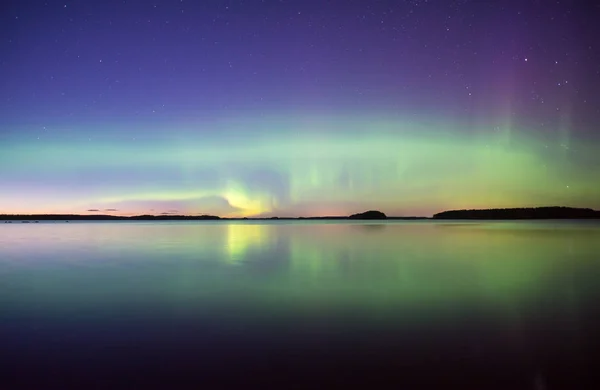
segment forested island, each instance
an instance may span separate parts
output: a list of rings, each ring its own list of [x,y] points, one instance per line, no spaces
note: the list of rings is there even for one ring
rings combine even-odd
[[[538,207],[536,208],[516,208],[494,209],[453,210],[441,212],[434,215],[432,219],[475,220],[513,220],[536,219],[600,219],[600,212],[592,209],[586,208],[556,207]]]

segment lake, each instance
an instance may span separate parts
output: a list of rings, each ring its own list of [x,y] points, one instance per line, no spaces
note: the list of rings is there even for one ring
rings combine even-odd
[[[590,221],[523,221],[519,222],[401,221],[375,222],[325,221],[243,221],[129,222],[42,222],[38,224],[0,224],[0,388],[35,387],[39,388],[92,387],[114,388],[118,385],[173,388],[193,383],[224,387],[337,387],[382,388],[384,384],[407,385],[411,388],[437,387],[526,389],[585,388],[592,383],[592,356],[598,348],[600,273],[600,222]]]

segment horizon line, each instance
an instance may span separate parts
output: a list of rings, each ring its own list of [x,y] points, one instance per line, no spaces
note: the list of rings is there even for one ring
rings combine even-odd
[[[62,213],[37,213],[33,214],[23,213],[14,213],[12,214],[0,213],[0,220],[3,216],[12,218],[23,217],[31,218],[38,217],[46,218],[51,217],[62,217],[59,219],[67,219],[64,217],[81,218],[90,217],[94,219],[100,218],[117,219],[152,218],[159,219],[183,219],[228,220],[259,220],[282,219],[288,220],[307,219],[361,219],[361,216],[371,213],[380,213],[381,215],[375,218],[362,218],[365,219],[434,219],[436,215],[449,214],[460,212],[479,212],[502,211],[535,210],[562,209],[568,209],[574,211],[586,211],[596,213],[600,212],[591,208],[563,206],[538,206],[534,207],[489,208],[481,209],[454,209],[441,211],[430,216],[388,216],[384,213],[378,210],[373,209],[358,213],[347,215],[296,216],[264,216],[228,217],[209,214],[203,214],[199,213],[191,214],[176,214],[172,213],[150,214],[117,215],[111,214],[84,214]]]

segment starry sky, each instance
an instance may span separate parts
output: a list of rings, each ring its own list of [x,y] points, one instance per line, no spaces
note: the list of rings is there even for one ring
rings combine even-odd
[[[600,108],[600,8],[592,2],[536,0],[479,1],[463,0],[370,1],[366,0],[220,0],[97,0],[65,1],[10,0],[2,3],[0,15],[0,213],[209,214],[224,216],[289,216],[344,215],[373,208],[397,216],[428,215],[447,209],[560,205],[600,209]]]

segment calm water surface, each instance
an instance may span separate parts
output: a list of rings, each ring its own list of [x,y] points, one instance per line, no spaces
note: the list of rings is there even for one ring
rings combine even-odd
[[[79,222],[0,225],[0,388],[75,386],[113,388],[124,383],[171,388],[186,384],[306,387],[353,385],[369,389],[391,383],[425,389],[438,385],[458,385],[462,388],[517,388],[540,389],[594,387],[592,355],[598,347],[600,275],[600,224],[596,222],[444,222],[422,221],[374,223],[336,222]]]

